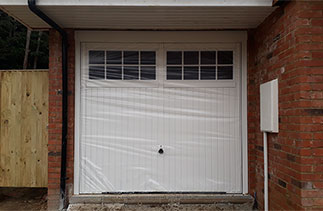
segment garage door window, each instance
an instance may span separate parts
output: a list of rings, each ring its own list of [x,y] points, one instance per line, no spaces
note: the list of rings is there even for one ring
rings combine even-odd
[[[89,79],[92,80],[156,80],[156,51],[119,51],[113,50],[109,51],[95,51],[89,50]]]
[[[167,80],[233,80],[233,51],[167,51]]]
[[[84,52],[84,85],[88,87],[191,87],[236,87],[236,79],[239,73],[239,65],[237,61],[238,56],[235,46],[231,44],[217,44],[213,43],[207,44],[194,43],[190,44],[176,44],[152,43],[148,44],[138,43],[115,43],[103,44],[98,43],[88,46]]]

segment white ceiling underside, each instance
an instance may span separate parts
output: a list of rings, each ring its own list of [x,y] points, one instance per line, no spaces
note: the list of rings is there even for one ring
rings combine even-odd
[[[63,1],[43,0],[37,2],[40,9],[63,28],[90,29],[130,29],[177,30],[201,30],[224,29],[241,29],[256,28],[275,8],[271,7],[272,0],[233,0],[229,1],[221,0],[201,0],[197,1],[181,0],[108,0],[104,1],[94,0],[90,1],[80,0],[67,0],[63,3]],[[21,22],[28,27],[34,29],[48,29],[49,26],[29,10],[27,4],[27,0],[0,1],[0,8]]]

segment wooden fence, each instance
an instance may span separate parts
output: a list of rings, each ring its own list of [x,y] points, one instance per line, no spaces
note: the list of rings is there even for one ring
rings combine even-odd
[[[47,125],[48,123],[48,70],[42,70],[33,71],[25,70],[20,70],[18,71],[0,71],[0,187],[47,187],[48,139]]]

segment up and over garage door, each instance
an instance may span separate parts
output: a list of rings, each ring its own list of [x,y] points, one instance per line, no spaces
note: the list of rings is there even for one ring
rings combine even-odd
[[[81,43],[80,48],[80,75],[78,131],[78,185],[79,193],[128,192],[209,192],[242,193],[243,176],[241,118],[241,45],[237,43],[222,43],[217,40],[212,43],[125,42]]]

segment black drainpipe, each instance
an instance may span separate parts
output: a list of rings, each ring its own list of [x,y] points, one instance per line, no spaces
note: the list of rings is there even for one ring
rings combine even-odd
[[[62,206],[65,207],[66,180],[66,162],[67,140],[67,129],[68,131],[67,122],[67,115],[68,87],[67,80],[68,76],[67,55],[68,46],[67,35],[66,31],[64,30],[57,24],[39,9],[36,5],[36,0],[28,0],[28,5],[30,10],[44,21],[53,28],[57,30],[60,34],[62,38],[62,90],[63,88],[62,95],[62,135],[61,158],[61,166],[60,185],[60,189],[61,199],[63,203]]]

